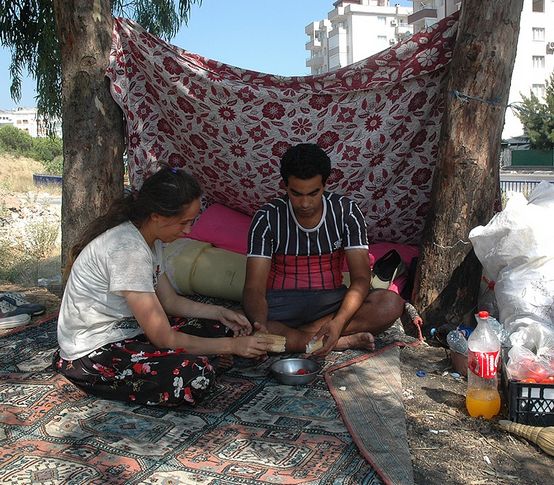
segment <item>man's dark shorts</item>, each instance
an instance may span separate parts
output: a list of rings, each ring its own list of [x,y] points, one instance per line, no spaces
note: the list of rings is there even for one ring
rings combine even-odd
[[[278,321],[292,328],[297,328],[303,325],[314,321],[325,316],[336,312],[340,307],[344,298],[347,288],[343,286],[339,288],[331,290],[268,290],[266,297],[268,305],[268,320],[273,320]]]

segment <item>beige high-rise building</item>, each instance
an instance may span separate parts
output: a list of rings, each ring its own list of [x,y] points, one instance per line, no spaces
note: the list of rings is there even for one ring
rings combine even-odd
[[[312,75],[320,74],[334,70],[364,59],[393,45],[413,32],[412,26],[408,24],[408,16],[412,10],[408,7],[401,7],[387,0],[340,0],[333,3],[333,8],[326,19],[306,25],[305,31],[309,38],[305,48],[311,53],[305,65],[310,68]]]

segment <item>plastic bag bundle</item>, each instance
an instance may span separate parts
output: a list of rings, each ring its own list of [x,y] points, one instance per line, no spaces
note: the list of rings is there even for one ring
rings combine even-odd
[[[499,319],[509,334],[512,347],[509,365],[518,376],[525,376],[525,367],[532,373],[537,364],[550,370],[550,360],[545,351],[552,348],[554,341],[554,223],[554,185],[542,181],[531,194],[528,202],[521,193],[514,194],[508,201],[504,210],[494,216],[487,225],[474,228],[469,235],[476,255],[483,266],[485,273],[496,282],[494,291],[499,310]]]
[[[554,334],[547,328],[536,325],[532,326],[522,327],[511,335],[512,346],[509,352],[509,359],[507,367],[509,375],[513,379],[530,382],[545,383],[554,383]]]

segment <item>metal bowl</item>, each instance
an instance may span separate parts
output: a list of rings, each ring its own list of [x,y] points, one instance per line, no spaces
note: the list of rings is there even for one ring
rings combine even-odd
[[[321,367],[317,362],[311,359],[303,358],[284,358],[273,363],[270,369],[275,379],[282,384],[291,385],[305,385],[310,383],[316,378]]]

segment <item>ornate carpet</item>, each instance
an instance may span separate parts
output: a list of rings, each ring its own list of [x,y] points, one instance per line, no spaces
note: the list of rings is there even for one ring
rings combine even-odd
[[[48,368],[50,357],[56,345],[56,320],[48,319],[43,324],[0,338],[0,484],[191,484],[214,485],[279,483],[286,484],[382,484],[374,469],[359,452],[343,422],[323,377],[324,370],[360,356],[361,352],[333,353],[327,360],[321,375],[310,386],[296,387],[278,385],[267,373],[272,359],[250,368],[242,362],[223,376],[201,407],[170,409],[138,406],[90,397]]]

